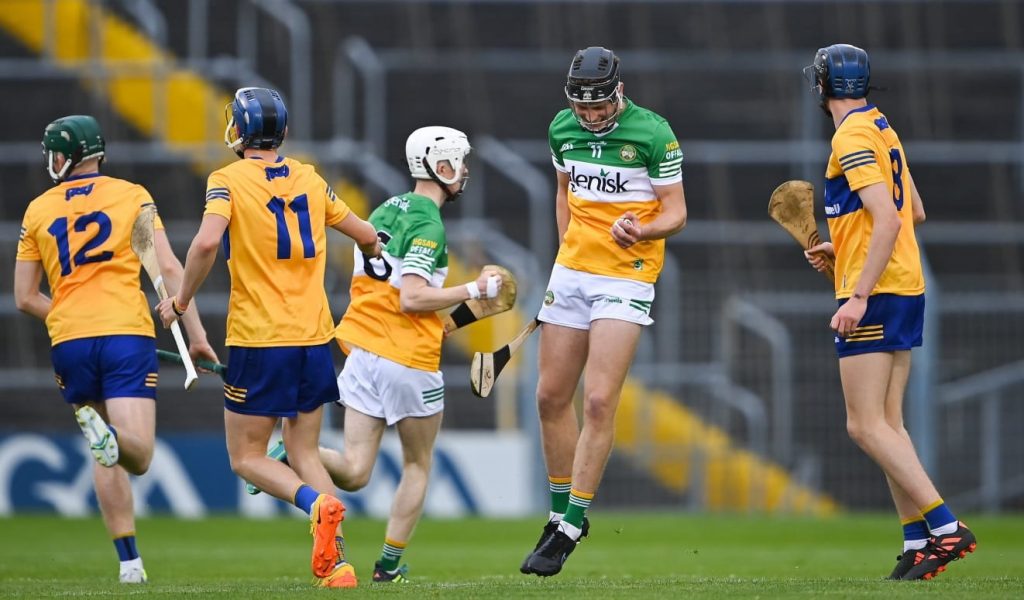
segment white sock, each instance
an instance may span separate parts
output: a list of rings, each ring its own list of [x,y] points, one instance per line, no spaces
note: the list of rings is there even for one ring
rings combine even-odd
[[[571,540],[579,540],[582,533],[582,529],[575,526],[562,519],[559,524],[559,531],[561,531],[568,536]]]
[[[560,523],[564,517],[564,513],[549,512],[549,522]]]
[[[905,553],[911,550],[916,550],[923,549],[927,544],[927,539],[922,539],[918,540],[905,540],[903,546],[903,552]]]
[[[959,523],[957,520],[952,522],[938,528],[930,530],[930,533],[934,536],[946,535],[954,533],[958,529]]]
[[[123,572],[133,568],[142,569],[143,567],[141,556],[127,561],[120,561],[120,571]]]

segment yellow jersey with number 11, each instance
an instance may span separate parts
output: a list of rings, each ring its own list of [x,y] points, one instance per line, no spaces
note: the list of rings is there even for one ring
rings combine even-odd
[[[227,320],[227,345],[245,347],[307,346],[326,343],[333,338],[334,326],[324,285],[326,262],[326,228],[341,222],[351,211],[310,165],[280,156],[274,164],[257,158],[239,160],[211,174],[208,180],[205,213],[222,216],[229,221],[222,244],[231,278],[231,288]]]

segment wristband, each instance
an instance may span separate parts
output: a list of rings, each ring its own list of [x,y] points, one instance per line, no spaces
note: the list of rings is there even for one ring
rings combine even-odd
[[[465,284],[465,287],[468,292],[470,299],[478,299],[482,296],[479,290],[476,281]]]
[[[182,316],[187,310],[188,306],[181,308],[178,306],[176,298],[172,298],[172,310],[178,317]]]

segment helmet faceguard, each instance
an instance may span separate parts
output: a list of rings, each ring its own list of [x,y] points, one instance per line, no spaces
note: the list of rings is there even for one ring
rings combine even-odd
[[[452,201],[465,190],[469,178],[464,162],[472,149],[465,133],[452,128],[440,126],[429,126],[417,129],[408,137],[406,145],[406,157],[411,176],[417,179],[429,179],[438,184],[445,193],[447,201]],[[439,164],[443,161],[447,161],[454,172],[451,177],[442,177],[439,173]],[[459,189],[453,193],[448,187],[460,183]]]
[[[283,142],[286,130],[288,113],[283,100],[277,91],[265,88],[247,87],[236,91],[233,101],[225,106],[225,116],[227,123],[224,136],[225,144],[236,152],[239,157],[244,156],[244,149],[255,149],[266,150],[278,148]]]
[[[621,86],[619,74],[619,59],[612,51],[602,47],[589,47],[577,52],[571,63],[565,87],[565,92],[570,108],[581,128],[592,133],[603,133],[612,129],[621,113]],[[578,112],[578,108],[583,107],[610,107],[610,115],[597,121],[589,121]]]
[[[56,119],[45,128],[42,143],[43,153],[46,158],[47,172],[55,184],[62,181],[83,161],[98,157],[102,164],[105,153],[105,142],[98,123],[94,117],[87,115],[73,115]],[[60,171],[54,171],[54,161],[56,153],[62,154],[66,160]]]
[[[830,115],[827,105],[827,98],[848,99],[857,99],[866,98],[870,90],[870,62],[867,54],[863,49],[847,44],[837,44],[816,50],[814,62],[803,70],[805,76],[811,84],[811,90],[818,95],[820,106]]]

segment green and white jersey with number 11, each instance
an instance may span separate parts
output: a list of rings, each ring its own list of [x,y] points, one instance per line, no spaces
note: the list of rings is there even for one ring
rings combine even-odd
[[[580,271],[647,282],[657,281],[664,259],[664,240],[642,241],[627,249],[618,248],[610,234],[611,225],[626,211],[633,211],[643,224],[653,219],[662,211],[654,187],[681,183],[682,152],[667,120],[625,98],[625,107],[614,128],[605,134],[595,134],[581,128],[569,108],[558,113],[549,127],[549,142],[555,168],[568,176],[568,201],[571,219],[556,260],[558,264]]]
[[[355,248],[350,304],[335,333],[344,348],[355,346],[409,367],[436,372],[439,367],[443,328],[440,318],[432,311],[421,313],[405,313],[401,310],[400,297],[403,275],[414,275],[425,279],[430,287],[443,288],[448,269],[448,257],[445,231],[437,205],[427,197],[407,192],[389,199],[374,211],[369,218],[384,246],[383,257],[372,260]]]

